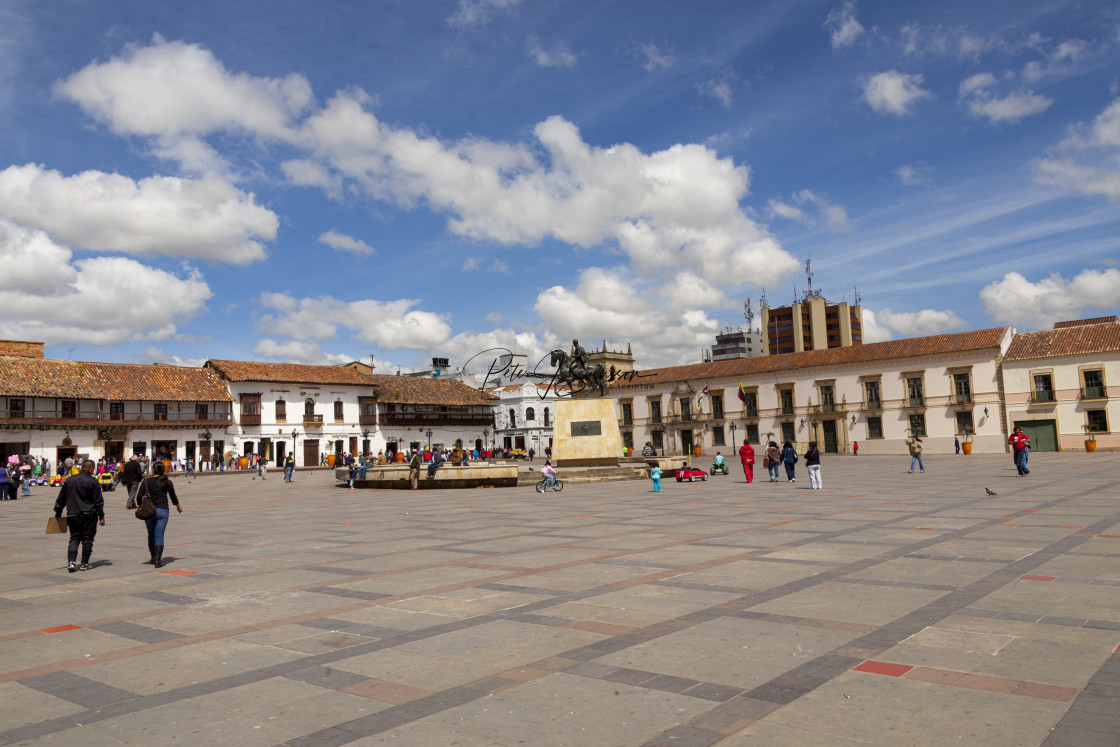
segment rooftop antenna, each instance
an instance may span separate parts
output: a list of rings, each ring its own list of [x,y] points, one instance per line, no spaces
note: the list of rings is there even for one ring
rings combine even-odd
[[[813,274],[811,270],[811,258],[807,258],[805,264],[805,269],[808,286],[806,297],[812,297],[813,293],[812,284]]]
[[[744,315],[747,321],[748,329],[752,327],[753,325],[754,314],[751,305],[751,301],[749,297],[748,297],[744,305]]]
[[[854,295],[854,305],[858,307],[861,303],[861,297],[857,287],[853,285]]]
[[[72,357],[72,353],[78,348],[76,347],[72,347],[68,349],[68,360],[73,358]]]
[[[760,310],[767,309],[768,307],[768,302],[767,302],[765,289],[763,286],[762,292],[760,296],[759,302],[759,306]]]

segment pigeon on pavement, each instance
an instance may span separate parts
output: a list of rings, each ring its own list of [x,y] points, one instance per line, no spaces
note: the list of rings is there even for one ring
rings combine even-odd
[[[997,493],[990,490],[989,488],[985,487],[985,491],[988,496],[994,496],[998,495]]]

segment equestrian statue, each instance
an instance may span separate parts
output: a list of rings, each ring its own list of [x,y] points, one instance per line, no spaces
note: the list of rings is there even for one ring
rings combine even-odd
[[[572,354],[569,356],[565,351],[558,349],[551,351],[551,365],[556,367],[556,376],[558,381],[568,385],[574,393],[585,389],[598,388],[601,396],[606,396],[606,372],[602,364],[590,364],[588,355],[577,340],[573,340]],[[578,389],[574,386],[575,382],[579,382],[583,385]]]

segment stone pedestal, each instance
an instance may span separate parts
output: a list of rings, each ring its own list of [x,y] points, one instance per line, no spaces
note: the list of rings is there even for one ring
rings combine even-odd
[[[552,455],[554,465],[558,467],[601,466],[615,466],[622,457],[622,441],[613,399],[604,398],[591,399],[564,399],[557,402],[553,436]]]

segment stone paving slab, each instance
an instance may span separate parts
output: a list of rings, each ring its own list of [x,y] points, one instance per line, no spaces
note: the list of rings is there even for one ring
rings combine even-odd
[[[144,528],[110,495],[109,522],[98,534],[92,571],[69,575],[64,568],[65,538],[40,533],[55,495],[44,488],[0,510],[0,745],[208,743],[248,745],[632,745],[849,744],[1119,745],[1120,689],[1120,454],[1035,454],[1030,479],[1016,479],[1010,457],[929,457],[926,475],[909,475],[898,458],[824,456],[825,490],[723,476],[654,493],[647,481],[576,484],[542,498],[529,488],[422,492],[343,491],[324,472],[303,473],[293,484],[218,478],[179,485],[185,512],[170,519],[164,569],[147,566]]]

